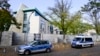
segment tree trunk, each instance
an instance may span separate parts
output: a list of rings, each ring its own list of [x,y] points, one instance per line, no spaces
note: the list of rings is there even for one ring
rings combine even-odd
[[[64,33],[63,36],[63,44],[66,44],[66,38]]]

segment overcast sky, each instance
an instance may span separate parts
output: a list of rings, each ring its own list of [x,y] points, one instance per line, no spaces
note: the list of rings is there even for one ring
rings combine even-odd
[[[10,7],[13,11],[17,11],[20,5],[23,4],[24,4],[30,8],[36,8],[42,13],[47,11],[48,9],[48,7],[53,7],[55,3],[55,0],[9,0],[9,2],[11,5],[11,7]],[[81,6],[82,6],[88,2],[88,0],[72,0],[71,10],[70,9],[71,13],[77,12],[76,11],[80,10]],[[70,1],[71,1],[71,0],[67,0]]]

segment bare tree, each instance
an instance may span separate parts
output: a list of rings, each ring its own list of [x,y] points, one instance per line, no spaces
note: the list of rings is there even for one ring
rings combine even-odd
[[[51,21],[50,20],[51,24],[52,24],[59,28],[61,31],[62,29],[63,36],[64,41],[65,40],[65,36],[67,32],[68,27],[67,22],[70,18],[70,17],[69,13],[70,15],[69,10],[71,6],[71,2],[69,2],[65,0],[55,0],[56,2],[54,7],[49,7],[48,9],[50,13],[47,12],[46,15],[48,15],[50,17]],[[70,25],[70,24],[69,23],[69,25]]]
[[[94,26],[94,30],[95,29],[97,34],[100,34],[100,0],[89,0],[89,2],[87,4],[82,7],[82,12],[88,13],[87,14],[91,17],[87,19],[91,19],[88,21],[91,21]]]

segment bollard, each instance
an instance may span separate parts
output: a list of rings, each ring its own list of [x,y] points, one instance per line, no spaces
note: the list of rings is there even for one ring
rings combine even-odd
[[[15,46],[15,48],[15,53],[17,50]]]
[[[4,48],[3,51],[4,54],[6,52],[6,48]]]

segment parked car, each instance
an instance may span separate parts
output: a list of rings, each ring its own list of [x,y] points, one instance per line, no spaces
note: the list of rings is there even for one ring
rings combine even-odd
[[[50,52],[52,48],[52,44],[48,41],[44,40],[40,40],[36,41],[33,41],[27,44],[23,45],[17,47],[16,50],[18,53],[19,54],[26,54],[27,55],[33,52],[39,52],[43,51]]]
[[[91,36],[76,36],[71,42],[71,47],[90,47],[94,46],[94,44],[93,40]]]

